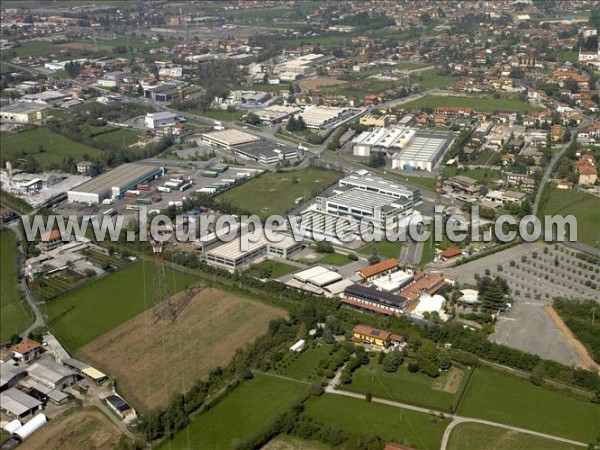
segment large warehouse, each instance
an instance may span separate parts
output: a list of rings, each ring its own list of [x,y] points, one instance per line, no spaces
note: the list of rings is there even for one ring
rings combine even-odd
[[[407,146],[402,149],[392,160],[392,169],[412,170],[416,169],[431,172],[450,145],[454,137],[453,133],[441,132],[423,132],[419,131]]]
[[[356,109],[332,107],[326,106],[315,106],[305,110],[301,115],[308,129],[322,130],[330,128],[338,125],[350,119],[360,112]]]
[[[293,253],[303,248],[303,242],[297,242],[291,235],[279,235],[283,237],[280,242],[270,242],[264,235],[255,242],[249,242],[246,250],[241,250],[241,241],[239,236],[235,239],[218,246],[206,253],[206,260],[208,264],[232,271],[238,270],[246,267],[257,259],[266,256],[270,256],[286,258]]]
[[[211,146],[228,149],[230,150],[234,147],[240,145],[258,141],[262,139],[261,138],[252,134],[233,129],[227,129],[229,130],[213,131],[201,134],[202,140]]]
[[[235,154],[243,158],[255,161],[265,165],[274,164],[293,159],[297,157],[297,148],[288,145],[261,140],[261,141],[235,146],[232,150]]]
[[[139,184],[143,184],[156,178],[164,174],[164,168],[147,164],[135,163],[127,163],[102,174],[95,178],[67,192],[68,201],[72,203],[85,203],[91,205],[101,203],[104,199],[113,198],[121,198],[127,190],[133,189]]]
[[[372,151],[385,152],[390,153],[395,152],[407,146],[415,136],[416,130],[404,127],[386,127],[384,128],[376,128],[371,131],[366,131],[362,133],[353,140],[353,152],[355,156],[370,156]]]

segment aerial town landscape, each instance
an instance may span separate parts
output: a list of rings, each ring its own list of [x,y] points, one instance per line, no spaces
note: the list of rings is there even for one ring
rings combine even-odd
[[[600,3],[596,0],[551,1],[265,0],[2,0],[0,22],[0,449],[465,450],[600,450]]]

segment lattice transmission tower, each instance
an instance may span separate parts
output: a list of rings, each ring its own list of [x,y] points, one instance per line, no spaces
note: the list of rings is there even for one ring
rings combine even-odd
[[[167,283],[164,261],[164,245],[162,241],[152,239],[151,243],[153,251],[153,282],[152,303],[153,322],[155,323],[161,320],[165,320],[169,322],[173,322],[176,316],[175,309],[171,303],[171,295],[168,282]]]

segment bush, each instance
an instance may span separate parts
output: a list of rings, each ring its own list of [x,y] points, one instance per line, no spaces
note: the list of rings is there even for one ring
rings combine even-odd
[[[353,261],[357,261],[359,259],[357,255],[354,253],[350,253],[349,255],[348,253],[348,258]]]
[[[411,373],[415,373],[419,371],[420,370],[420,366],[418,362],[414,361],[413,361],[408,364],[408,371]]]

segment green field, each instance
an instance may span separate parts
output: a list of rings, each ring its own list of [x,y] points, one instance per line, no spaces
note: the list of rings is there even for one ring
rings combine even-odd
[[[350,263],[354,261],[351,261],[346,254],[333,253],[325,254],[319,253],[323,256],[316,262],[319,264],[329,265],[336,266],[342,266]]]
[[[283,263],[278,261],[267,260],[253,265],[245,271],[245,275],[256,277],[262,277],[268,272],[270,278],[278,278],[300,269],[298,267]]]
[[[435,256],[435,243],[433,229],[430,229],[431,235],[429,239],[423,243],[423,247],[421,259],[420,263],[425,264],[429,263],[433,261]]]
[[[341,173],[333,171],[314,168],[309,168],[298,171],[284,172],[268,172],[216,197],[217,203],[225,202],[256,215],[264,219],[270,215],[279,214],[284,214],[290,210],[296,205],[295,200],[302,197],[305,201],[313,197],[335,182],[341,177]]]
[[[580,449],[580,447],[523,433],[517,433],[513,431],[486,425],[474,423],[463,423],[456,426],[450,435],[447,450],[512,450],[516,449],[523,450],[573,450]]]
[[[21,333],[31,322],[31,316],[24,300],[22,300],[18,285],[17,246],[16,235],[11,231],[5,230],[0,232],[0,323],[1,327],[0,334],[0,342],[7,342],[12,335]]]
[[[443,433],[449,421],[438,417],[406,410],[382,404],[370,402],[361,399],[351,398],[333,394],[325,394],[319,397],[313,397],[306,403],[305,414],[317,421],[329,425],[333,425],[350,434],[357,433],[365,435],[372,434],[379,436],[385,441],[393,441],[421,449],[439,449]]]
[[[462,416],[475,417],[577,440],[584,442],[593,442],[599,434],[600,405],[592,403],[587,399],[574,396],[564,391],[554,391],[544,387],[535,386],[528,381],[487,367],[481,367],[476,369],[472,377],[458,412]]]
[[[132,129],[128,129],[117,127],[97,127],[92,129],[92,140],[97,143],[100,144],[116,145],[124,147],[129,146],[137,142],[140,135],[138,131]]]
[[[331,450],[331,447],[327,445],[314,440],[305,440],[292,435],[282,434],[273,439],[265,446],[260,450]]]
[[[385,239],[379,242],[372,242],[361,248],[358,252],[363,255],[370,256],[376,250],[378,254],[381,258],[388,259],[392,258],[399,259],[402,246],[402,242],[393,241],[389,241]]]
[[[16,155],[21,152],[33,155],[42,167],[46,168],[53,164],[60,164],[64,158],[71,157],[77,162],[84,159],[84,155],[91,157],[99,155],[100,150],[91,147],[71,140],[46,128],[36,128],[36,129],[15,134],[11,133],[0,133],[0,142],[2,149],[2,159],[10,160]],[[39,153],[40,145],[43,145],[43,152]]]
[[[308,348],[298,355],[292,355],[293,359],[286,368],[285,368],[280,372],[286,376],[301,380],[308,381],[315,379],[319,362],[327,358],[331,347],[328,345],[321,345],[321,346]]]
[[[435,409],[448,411],[453,404],[456,395],[438,390],[432,388],[434,383],[443,383],[446,373],[437,378],[433,378],[421,373],[410,373],[407,368],[408,365],[406,361],[401,365],[395,373],[385,372],[380,364],[372,360],[368,366],[361,367],[354,373],[352,382],[348,390],[363,393],[370,392],[373,396]]]
[[[419,99],[402,104],[402,109],[434,108],[439,106],[444,107],[469,107],[477,111],[487,112],[500,111],[511,111],[523,113],[530,113],[539,110],[539,108],[534,107],[525,102],[515,99],[505,99],[465,97],[451,96],[432,96],[428,95]]]
[[[466,176],[480,181],[492,180],[496,180],[501,178],[501,172],[497,170],[479,168],[475,169],[468,169],[463,171],[459,173],[456,166],[446,166],[444,173],[444,177],[452,177],[458,175]]]
[[[151,264],[147,263],[137,262],[123,269],[56,299],[41,307],[43,313],[48,316],[47,322],[51,329],[68,351],[73,352],[124,322],[139,314],[152,306],[152,284],[153,269]],[[180,291],[193,284],[197,281],[194,277],[167,269],[167,278],[172,294]]]
[[[425,70],[420,72],[414,73],[411,76],[414,82],[419,83],[423,89],[443,88],[448,86],[455,82],[458,78],[447,75],[439,75],[437,70],[434,68],[430,70]]]
[[[256,374],[254,379],[244,383],[229,394],[215,406],[206,412],[193,418],[188,427],[177,434],[172,441],[163,443],[159,448],[164,450],[187,449],[219,450],[232,449],[243,439],[252,436],[305,395],[308,385],[263,374]]]
[[[595,247],[600,248],[600,229],[599,225],[600,197],[578,191],[557,189],[555,186],[549,185],[543,195],[540,210],[542,215],[574,215],[577,220],[577,240],[584,243]]]

